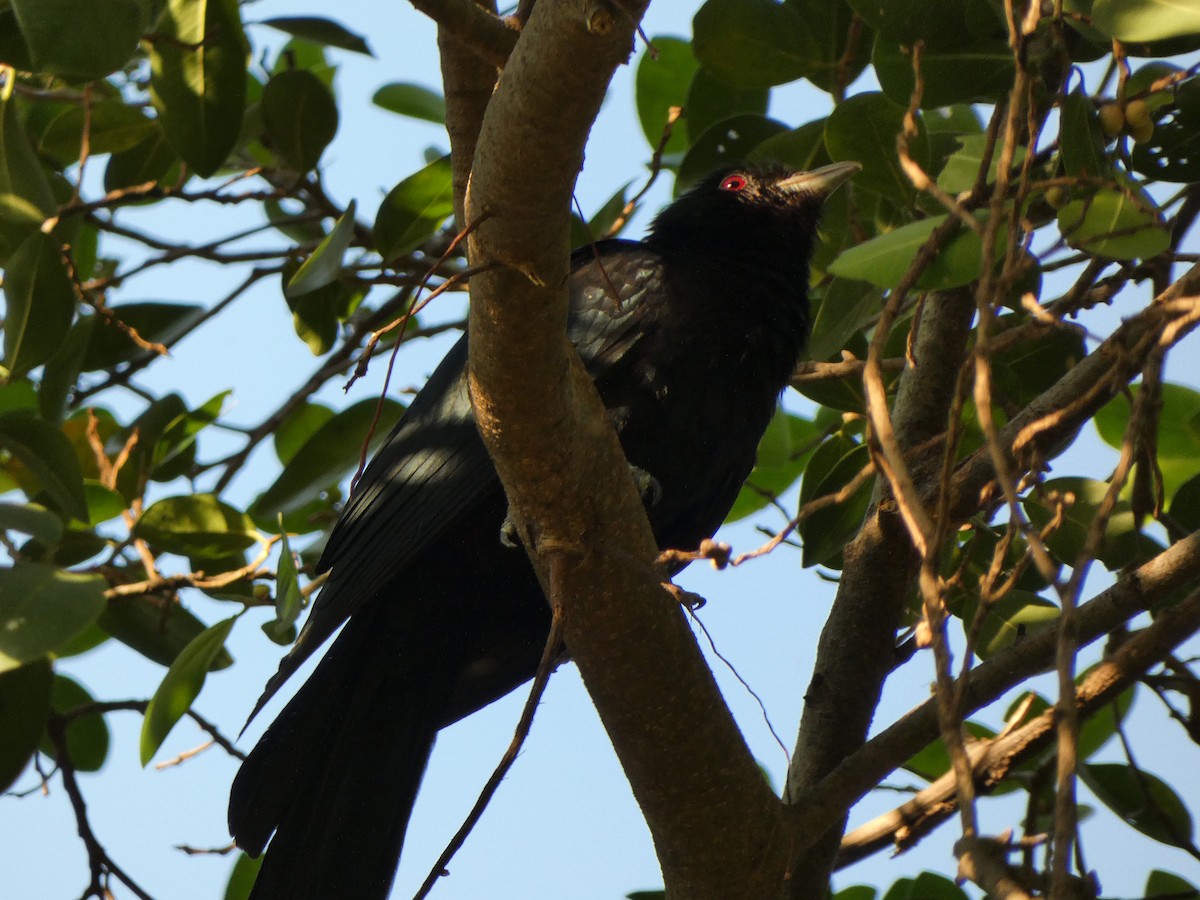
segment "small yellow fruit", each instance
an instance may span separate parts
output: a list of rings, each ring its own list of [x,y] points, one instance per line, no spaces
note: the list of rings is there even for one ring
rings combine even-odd
[[[1102,105],[1097,112],[1102,130],[1110,138],[1119,136],[1123,131],[1125,124],[1125,114],[1117,103],[1110,102]]]
[[[1069,200],[1069,193],[1067,189],[1060,185],[1056,185],[1047,189],[1044,196],[1047,203],[1053,210],[1059,210],[1063,208]]]
[[[1148,121],[1143,125],[1131,126],[1131,135],[1135,143],[1140,144],[1146,144],[1151,140],[1155,129],[1153,121]]]
[[[1125,108],[1125,118],[1131,132],[1152,125],[1149,105],[1143,100],[1138,99],[1129,102]]]

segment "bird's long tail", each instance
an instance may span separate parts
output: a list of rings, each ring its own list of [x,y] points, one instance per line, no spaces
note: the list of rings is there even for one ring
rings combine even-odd
[[[424,645],[407,654],[397,648],[397,635],[376,615],[359,615],[349,622],[316,670],[264,735],[240,769],[231,792],[228,824],[238,846],[254,857],[270,842],[251,900],[304,900],[308,898],[352,897],[361,900],[387,897],[418,787],[455,680],[453,648]]]

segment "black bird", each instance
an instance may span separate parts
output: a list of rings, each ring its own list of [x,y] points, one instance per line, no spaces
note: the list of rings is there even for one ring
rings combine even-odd
[[[293,650],[285,657],[253,712],[345,621],[346,625],[315,671],[262,737],[233,782],[229,825],[239,847],[255,857],[271,844],[252,895],[259,900],[345,897],[366,900],[388,895],[412,807],[437,731],[497,699],[533,676],[548,633],[550,612],[526,554],[503,539],[507,504],[497,475],[476,429],[466,387],[467,342],[465,335],[443,360],[372,461],[333,531],[317,569],[331,573]],[[644,242],[606,240],[574,252],[569,280],[571,337],[612,417],[627,458],[644,481],[648,516],[660,548],[694,549],[720,526],[754,463],[756,449],[807,338],[809,262],[823,199],[860,167],[840,162],[805,174],[778,167],[730,167],[712,175],[660,212]]]

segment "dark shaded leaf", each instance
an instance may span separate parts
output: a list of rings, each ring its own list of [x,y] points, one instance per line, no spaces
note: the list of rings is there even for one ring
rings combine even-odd
[[[282,71],[273,75],[264,88],[260,106],[262,117],[274,148],[299,172],[307,172],[316,167],[324,150],[333,139],[338,127],[338,109],[332,94],[316,75],[302,69]]]
[[[1188,848],[1192,847],[1193,824],[1188,808],[1172,788],[1156,776],[1144,770],[1136,771],[1126,764],[1089,764],[1080,767],[1080,778],[1099,799],[1130,826],[1151,838],[1167,845]]]
[[[203,317],[205,310],[201,306],[146,301],[118,304],[110,308],[117,320],[135,330],[145,341],[168,345],[184,335]],[[97,317],[82,362],[82,370],[87,371],[108,370],[118,365],[154,355],[154,351],[144,349],[136,344],[124,330],[103,317]]]
[[[124,66],[136,51],[140,36],[148,25],[147,16],[150,6],[142,0],[91,0],[83,4],[74,0],[12,0],[12,5],[31,56],[31,62],[37,69],[75,80],[86,81],[100,78]]]
[[[768,104],[769,90],[765,88],[742,88],[731,86],[709,70],[702,67],[695,71],[686,99],[684,120],[687,134],[694,144],[712,126],[738,115],[747,114],[765,116]],[[687,146],[686,141],[680,149],[684,150]]]
[[[104,187],[107,192],[125,189],[150,182],[169,183],[173,180],[170,175],[178,172],[179,157],[171,146],[161,128],[156,126],[140,141],[131,147],[112,154],[105,169]]]
[[[58,205],[47,179],[26,135],[20,114],[10,92],[0,90],[0,194],[8,194],[17,196],[47,216],[54,214]]]
[[[735,116],[712,126],[692,144],[680,164],[675,187],[676,195],[718,167],[744,161],[753,150],[765,140],[787,130],[783,123],[758,115],[749,114]]]
[[[12,670],[0,672],[0,792],[7,790],[19,777],[38,746],[50,708],[53,673],[48,659],[39,660]]]
[[[87,772],[96,772],[102,767],[107,757],[110,744],[110,736],[107,724],[102,714],[77,717],[68,723],[65,730],[65,739],[68,757],[77,770]],[[55,674],[52,690],[52,708],[61,714],[95,702],[90,693],[76,681],[61,674]],[[49,738],[43,736],[40,750],[52,759],[57,758]]]
[[[793,81],[805,75],[811,64],[811,53],[807,53],[819,37],[809,33],[799,13],[789,6],[768,0],[708,0],[696,14],[693,23],[695,55],[701,63],[730,84],[742,87],[768,87]]]
[[[868,92],[853,96],[836,106],[826,121],[825,146],[833,162],[858,161],[864,170],[854,177],[855,185],[907,203],[916,194],[911,182],[901,169],[896,149],[896,137],[902,132],[905,109],[880,93]],[[909,142],[909,154],[924,168],[928,168],[928,141],[923,121],[917,116],[918,135]]]
[[[820,564],[840,569],[840,557],[846,543],[859,527],[870,499],[871,485],[869,481],[848,499],[812,513],[798,526],[803,545],[802,564],[806,567]],[[859,473],[869,460],[868,448],[840,433],[831,436],[819,446],[810,459],[801,482],[800,499],[801,506],[821,497],[837,493]]]
[[[374,55],[363,37],[347,29],[335,21],[322,17],[296,16],[268,18],[261,23],[283,32],[321,44],[370,56]]]
[[[7,450],[25,467],[52,501],[64,512],[81,521],[87,521],[88,515],[82,475],[74,450],[62,431],[23,410],[0,413],[0,449]]]
[[[812,326],[807,353],[808,358],[819,361],[840,359],[840,352],[852,336],[858,333],[879,314],[883,306],[882,291],[862,281],[834,278],[821,290],[819,303]]]
[[[960,103],[1002,101],[1011,87],[1014,70],[1013,54],[1004,38],[992,40],[976,40],[962,45],[926,49],[921,55],[921,69],[923,80],[921,107],[925,109],[938,108]],[[872,59],[883,91],[894,102],[907,106],[915,85],[912,53],[908,46],[882,34],[876,37]]]
[[[74,289],[63,259],[61,247],[54,238],[38,230],[27,237],[11,256],[6,267],[3,289],[7,310],[4,326],[4,349],[5,363],[12,376],[22,375],[45,362],[58,348],[66,336],[75,313],[76,301]]]
[[[36,148],[63,166],[69,165],[80,159],[85,124],[88,129],[89,154],[98,155],[129,150],[157,132],[155,122],[138,109],[118,101],[104,101],[93,104],[86,112],[82,105],[72,104],[64,106],[59,114],[47,121],[36,138]]]
[[[160,596],[132,596],[111,598],[96,622],[105,632],[152,661],[164,666],[170,666],[184,648],[205,629],[204,623],[177,603]],[[213,659],[211,670],[224,668],[232,664],[233,658],[223,650]]]

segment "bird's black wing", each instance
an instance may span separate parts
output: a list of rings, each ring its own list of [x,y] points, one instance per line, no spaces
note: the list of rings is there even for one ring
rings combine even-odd
[[[251,715],[251,720],[298,667],[354,613],[393,582],[402,596],[404,569],[418,563],[423,553],[502,488],[478,432],[470,405],[466,377],[467,339],[465,335],[447,354],[370,463],[335,526],[318,565],[318,571],[330,570],[330,579],[317,598],[298,639],[267,684]],[[603,241],[574,253],[569,286],[571,309],[568,333],[593,378],[599,379],[621,366],[643,334],[648,312],[644,298],[662,285],[661,263],[657,256],[637,242]],[[401,595],[383,602],[406,602]]]

